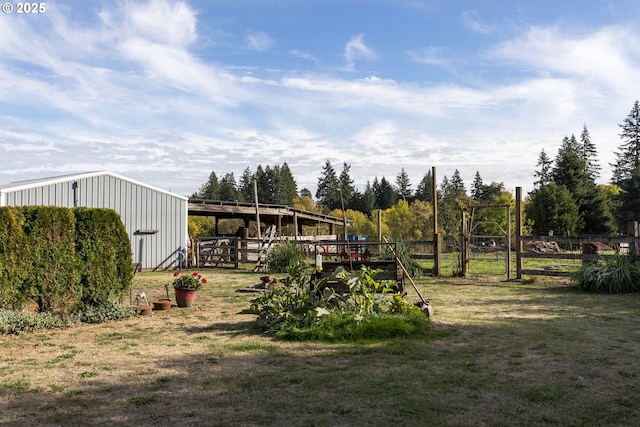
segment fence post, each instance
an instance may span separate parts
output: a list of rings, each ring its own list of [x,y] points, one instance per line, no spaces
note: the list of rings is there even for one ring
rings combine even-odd
[[[469,251],[469,242],[467,218],[466,212],[463,209],[462,214],[462,232],[461,263],[461,271],[462,277],[467,277],[468,273]]]
[[[630,237],[639,238],[639,229],[637,221],[629,221],[627,224],[627,235]],[[640,245],[638,242],[634,242],[633,245],[629,245],[629,255],[636,256],[640,251]]]
[[[523,230],[522,205],[522,187],[516,187],[516,228],[515,232],[516,244],[516,280],[522,280],[523,258],[523,243],[521,239]]]
[[[437,232],[433,237],[433,246],[434,266],[432,272],[432,277],[439,277],[440,273],[440,262],[441,264],[440,255],[440,242],[439,235]]]

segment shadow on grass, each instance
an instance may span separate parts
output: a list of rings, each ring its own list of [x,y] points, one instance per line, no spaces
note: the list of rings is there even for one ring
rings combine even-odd
[[[482,304],[481,314],[488,319],[480,324],[473,313],[468,322],[457,321],[453,327],[443,323],[424,337],[365,343],[336,344],[284,342],[262,336],[248,321],[213,324],[202,328],[186,327],[188,334],[211,334],[211,345],[198,353],[175,357],[140,358],[140,362],[151,371],[112,381],[97,376],[88,378],[81,389],[57,393],[6,388],[0,389],[0,425],[98,425],[121,426],[189,425],[244,426],[281,425],[404,426],[429,425],[437,426],[590,425],[634,425],[640,415],[640,366],[636,363],[640,350],[640,338],[634,332],[639,319],[637,314],[624,315],[637,307],[638,297],[606,296],[599,298],[567,288],[555,289],[518,289],[512,296],[487,292],[480,302],[477,294],[470,294],[464,304]],[[538,313],[573,313],[552,318],[524,316],[532,310]],[[593,319],[593,312],[615,312],[611,319]],[[238,339],[217,343],[220,334]]]

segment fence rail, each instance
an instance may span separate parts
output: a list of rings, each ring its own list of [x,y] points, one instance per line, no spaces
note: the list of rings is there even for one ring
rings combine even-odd
[[[600,243],[614,246],[611,250],[615,253],[620,253],[620,249],[626,246],[629,251],[638,253],[640,248],[640,240],[637,222],[629,222],[627,226],[627,236],[598,235],[578,236],[554,236],[550,235],[540,236],[533,236],[523,235],[523,220],[522,187],[516,187],[516,278],[521,279],[523,275],[558,276],[570,276],[573,272],[565,270],[554,270],[546,268],[535,269],[531,268],[524,268],[524,259],[531,259],[580,260],[583,264],[597,261],[602,259],[602,252],[597,248]],[[525,251],[523,245],[528,242],[554,242],[558,244],[575,246],[580,248],[580,253],[557,252],[553,253],[538,253]]]

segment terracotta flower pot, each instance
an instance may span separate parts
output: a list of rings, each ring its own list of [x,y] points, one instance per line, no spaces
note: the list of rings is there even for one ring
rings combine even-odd
[[[175,296],[176,302],[178,307],[190,307],[196,296],[196,289],[185,289],[175,288]]]
[[[150,315],[152,311],[152,306],[137,306],[136,308],[138,312],[139,315],[146,316]]]
[[[153,301],[153,304],[154,310],[166,310],[172,307],[172,301],[169,299],[159,299],[161,300],[157,300]]]

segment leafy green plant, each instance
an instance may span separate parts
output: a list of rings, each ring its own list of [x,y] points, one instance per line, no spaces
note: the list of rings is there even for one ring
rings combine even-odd
[[[101,323],[113,320],[119,320],[129,318],[137,315],[137,310],[129,305],[111,301],[106,301],[97,305],[85,307],[79,312],[76,315],[79,321],[86,323]]]
[[[302,265],[298,263],[288,269],[289,277],[283,280],[283,287],[268,291],[252,301],[250,311],[258,316],[256,321],[257,325],[268,333],[281,338],[303,340],[308,339],[332,341],[384,338],[409,335],[424,330],[428,322],[427,317],[415,306],[406,301],[403,295],[388,295],[392,288],[392,282],[375,281],[375,276],[379,271],[363,266],[359,272],[351,273],[340,269],[333,275],[320,282],[312,293]],[[328,281],[337,279],[347,285],[349,292],[345,294],[336,293],[332,288],[323,286]]]
[[[407,273],[413,277],[422,277],[425,273],[425,268],[422,267],[418,260],[417,260],[411,256],[411,248],[409,244],[405,242],[397,242],[395,249],[395,254],[406,269]],[[385,250],[385,259],[395,259],[393,252],[388,246]]]
[[[73,326],[75,320],[71,318],[63,319],[48,312],[36,313],[32,313],[24,311],[12,310],[0,310],[0,334],[18,334],[22,332],[29,332],[41,329],[65,328]]]
[[[278,244],[272,248],[267,257],[267,267],[269,271],[276,273],[283,273],[287,272],[287,268],[304,261],[306,257],[300,246],[291,242],[287,241]]]
[[[615,294],[616,293],[625,293],[640,292],[640,267],[635,257],[623,255],[614,255],[612,256],[604,256],[602,262],[584,265],[576,272],[572,275],[572,279],[577,283],[579,288],[584,291]]]
[[[299,263],[288,268],[289,276],[282,280],[282,287],[269,290],[253,300],[250,307],[250,312],[258,315],[256,323],[261,328],[267,331],[275,332],[287,324],[304,326],[313,323],[316,319],[315,309],[317,305],[309,291],[310,285],[304,274],[304,266]]]

